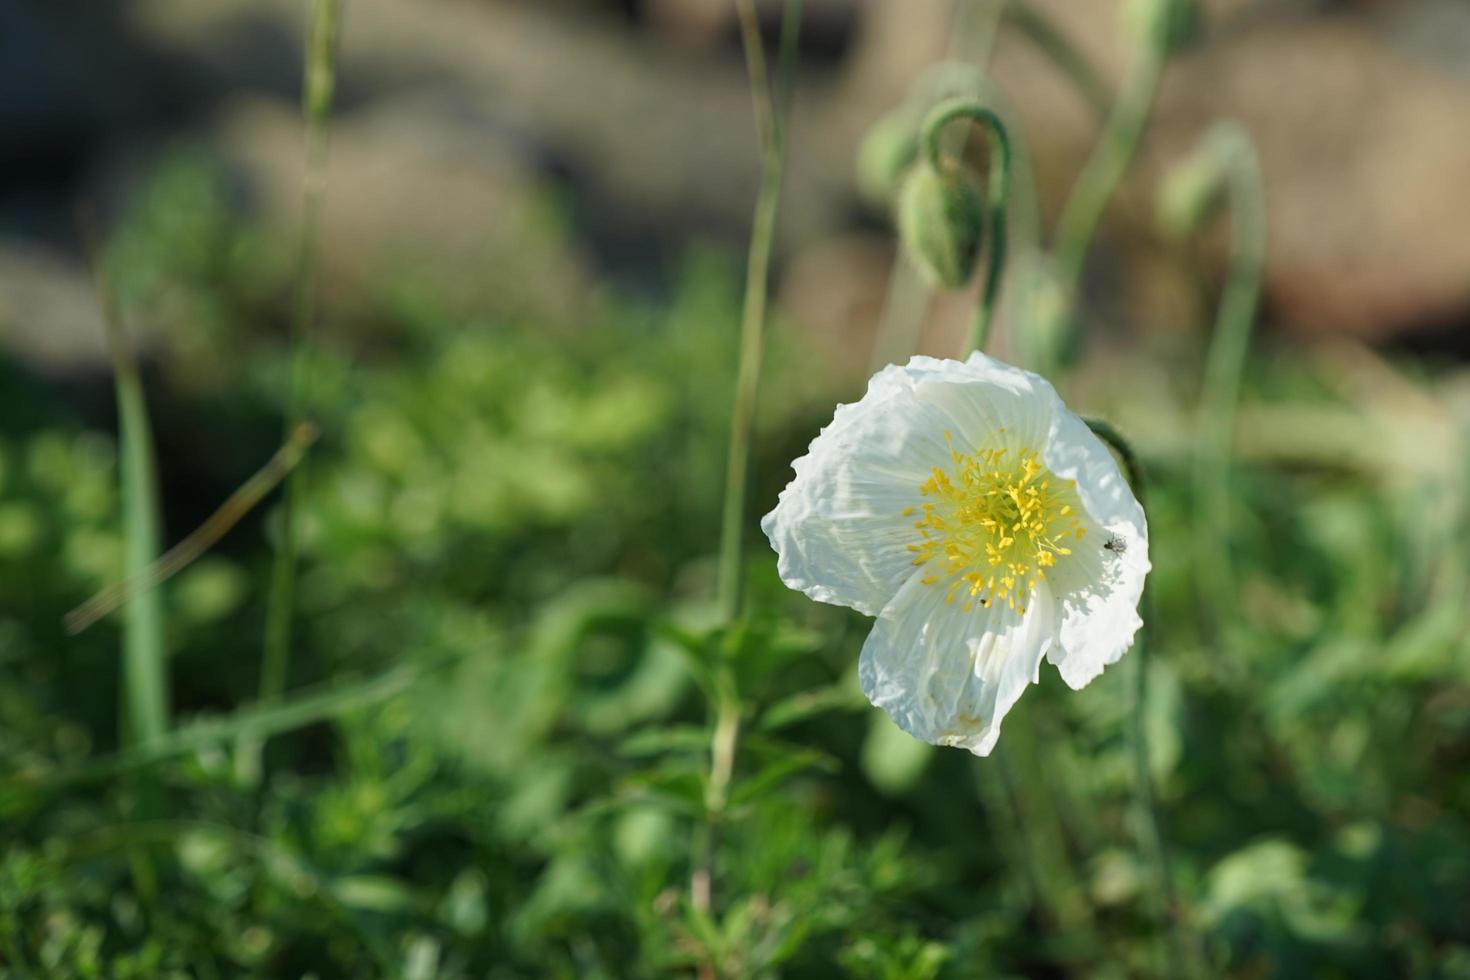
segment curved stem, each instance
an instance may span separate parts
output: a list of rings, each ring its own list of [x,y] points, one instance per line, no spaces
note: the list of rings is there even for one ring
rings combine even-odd
[[[1108,116],[1113,97],[1110,87],[1092,63],[1049,18],[1028,2],[1014,2],[1007,5],[1004,12],[1004,19],[1015,26],[1022,35],[1068,79],[1091,110],[1104,119]]]
[[[891,271],[883,308],[869,359],[869,373],[873,374],[889,363],[905,360],[916,348],[923,320],[933,294],[900,242]],[[953,9],[949,49],[945,60],[918,82],[913,99],[928,109],[942,99],[938,93],[925,90],[925,81],[952,70],[973,75],[973,82],[964,84],[978,97],[990,98],[985,73],[992,54],[1001,17],[1007,0],[992,0],[986,3],[956,3]],[[947,150],[958,154],[963,148],[965,134],[955,130],[945,142]]]
[[[988,251],[986,272],[965,353],[982,349],[988,337],[999,290],[999,280],[1004,267],[1006,252],[1006,212],[1012,163],[1011,145],[1006,127],[995,112],[977,102],[969,100],[955,100],[938,105],[926,119],[923,130],[922,145],[928,164],[936,170],[944,169],[944,162],[940,137],[943,129],[951,121],[962,118],[983,124],[991,140],[992,154],[987,195],[990,245]]]
[[[1064,206],[1055,235],[1055,252],[1060,283],[1070,304],[1075,304],[1086,255],[1109,201],[1136,154],[1152,108],[1166,58],[1165,39],[1160,35],[1141,49],[1124,83],[1125,87],[1108,119],[1102,136],[1079,176]],[[1065,339],[1056,346],[1064,351],[1069,345]],[[1058,351],[1053,350],[1048,356],[1055,361]]]
[[[1130,721],[1129,738],[1131,744],[1137,802],[1144,840],[1156,872],[1158,913],[1166,938],[1164,946],[1165,976],[1174,977],[1198,976],[1192,956],[1186,956],[1187,946],[1183,936],[1172,872],[1172,861],[1153,783],[1145,713],[1147,690],[1146,679],[1147,657],[1152,637],[1152,596],[1145,579],[1142,615],[1144,624],[1131,657],[1132,665],[1129,714]],[[1088,427],[1117,453],[1135,496],[1147,514],[1146,482],[1137,456],[1124,436],[1109,423],[1096,419],[1085,419]]]
[[[1193,474],[1195,511],[1196,557],[1200,567],[1199,585],[1201,608],[1207,611],[1233,598],[1235,579],[1230,552],[1230,458],[1234,419],[1259,296],[1267,234],[1263,186],[1259,162],[1250,136],[1237,124],[1223,123],[1216,130],[1206,151],[1217,155],[1224,168],[1231,215],[1232,237],[1230,267],[1207,356]]]

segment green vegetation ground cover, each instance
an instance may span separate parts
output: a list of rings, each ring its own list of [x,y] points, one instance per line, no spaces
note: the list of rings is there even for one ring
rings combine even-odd
[[[751,537],[750,621],[735,635],[719,629],[712,594],[740,283],[736,258],[692,250],[666,302],[597,291],[571,317],[515,295],[469,312],[437,303],[430,270],[388,274],[329,328],[313,354],[311,412],[323,434],[307,465],[293,693],[322,694],[316,713],[273,729],[259,774],[238,766],[237,731],[203,735],[162,759],[123,758],[118,619],[68,638],[62,616],[123,569],[113,420],[63,385],[7,365],[0,470],[0,964],[17,977],[611,977],[664,975],[926,977],[1154,975],[1157,934],[1133,802],[1123,674],[1111,672],[1077,695],[1048,675],[1010,720],[999,754],[985,761],[911,741],[861,699],[854,673],[865,620],[785,591],[763,544]],[[1185,918],[1218,976],[1470,977],[1470,797],[1459,774],[1468,752],[1466,453],[1416,469],[1378,456],[1295,452],[1242,431],[1231,500],[1238,596],[1202,594],[1191,526],[1189,423],[1199,352],[1137,352],[1173,381],[1124,410],[1178,420],[1172,436],[1138,440],[1150,474],[1155,569],[1149,731]],[[266,232],[239,221],[209,160],[186,154],[166,166],[114,237],[109,261],[126,310],[153,318],[162,338],[144,376],[158,429],[169,540],[176,540],[273,451],[286,378],[290,274]],[[273,517],[267,508],[164,588],[177,725],[230,717],[255,697]],[[792,324],[776,324],[762,404],[752,504],[764,510],[834,403],[857,395]],[[1328,360],[1282,349],[1253,363],[1241,417],[1361,419]],[[701,831],[719,658],[729,656],[745,729],[715,850],[712,913],[690,902],[691,863]],[[550,268],[566,243],[553,216],[540,239]]]

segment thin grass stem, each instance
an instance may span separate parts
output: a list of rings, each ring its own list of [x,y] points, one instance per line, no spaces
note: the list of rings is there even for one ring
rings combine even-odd
[[[726,644],[739,635],[737,623],[742,611],[744,586],[744,530],[750,447],[762,360],[770,263],[784,175],[803,0],[785,0],[779,52],[781,76],[773,90],[768,77],[757,16],[752,0],[736,0],[761,154],[761,179],[750,240],[741,327],[739,371],[732,414],[719,563],[718,598],[727,628]],[[733,776],[740,731],[740,703],[728,662],[733,652],[727,648],[713,700],[714,718],[703,824],[696,830],[691,877],[691,901],[695,910],[706,915],[712,910],[718,833]]]
[[[296,304],[291,333],[292,359],[283,426],[286,440],[304,422],[309,406],[309,363],[316,307],[321,212],[325,198],[329,123],[335,84],[337,38],[340,27],[342,0],[314,0],[306,53],[303,104],[305,119],[305,168],[302,217],[296,276]],[[298,522],[302,501],[302,476],[299,467],[287,475],[269,591],[259,691],[263,699],[277,698],[284,689],[289,669],[298,543]]]
[[[1139,48],[1099,140],[1065,202],[1054,236],[1054,251],[1059,286],[1070,307],[1069,321],[1073,320],[1086,257],[1110,200],[1136,155],[1153,106],[1167,57],[1166,38],[1160,33]],[[1037,352],[1035,360],[1044,376],[1054,374],[1061,361],[1063,352],[1071,349],[1074,326],[1063,337],[1050,339],[1050,350]]]
[[[197,528],[162,556],[139,573],[101,591],[66,615],[64,625],[69,634],[76,635],[142,593],[155,589],[204,554],[248,513],[298,464],[317,435],[315,427],[303,422],[265,465],[247,480],[212,514]]]
[[[748,253],[746,283],[741,320],[739,366],[731,422],[718,569],[718,599],[726,621],[737,619],[743,600],[745,515],[751,438],[762,364],[770,264],[783,184],[787,145],[786,132],[793,83],[784,80],[779,84],[785,104],[780,104],[769,83],[756,12],[751,0],[738,0],[737,7],[761,150],[761,177]],[[794,71],[802,0],[787,0],[783,22],[781,64]]]

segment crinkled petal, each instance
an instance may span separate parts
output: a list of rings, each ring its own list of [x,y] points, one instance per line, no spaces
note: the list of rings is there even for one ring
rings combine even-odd
[[[874,377],[865,396],[857,403],[838,406],[832,422],[814,439],[807,454],[793,463],[795,477],[781,494],[776,507],[762,520],[762,527],[778,556],[779,577],[789,586],[818,601],[848,606],[875,616],[913,571],[912,554],[906,549],[915,539],[910,518],[903,517],[935,459],[944,459],[943,429],[926,413],[916,411],[911,378],[902,367],[890,367]]]
[[[929,743],[965,748],[978,755],[988,755],[999,737],[1002,720],[1029,683],[1037,681],[1040,662],[1055,637],[1056,607],[1045,582],[1033,593],[1024,615],[1003,606],[963,609],[963,594],[946,603],[948,590],[943,583],[924,584],[922,572],[912,576],[879,616],[861,654],[860,677],[865,694],[906,732]]]
[[[1079,690],[1126,653],[1142,623],[1137,610],[1150,566],[1147,522],[1143,510],[1109,450],[1083,421],[1058,403],[1045,458],[1050,469],[1059,476],[1075,480],[1080,500],[1087,512],[1087,535],[1070,560],[1053,575],[1053,587],[1060,609],[1059,642],[1048,655],[1068,685]],[[1122,554],[1103,547],[1109,540],[1122,544]]]
[[[860,402],[838,407],[832,423],[822,430],[806,454],[792,465],[796,475],[761,524],[778,556],[778,571],[784,583],[819,601],[848,606],[877,616],[913,572],[911,546],[916,540],[912,517],[903,512],[923,502],[919,488],[936,466],[950,462],[950,437],[956,447],[1042,444],[1052,424],[1054,397],[1044,379],[977,354],[968,363],[917,356],[904,366],[890,366],[874,377]]]
[[[1038,375],[974,352],[966,362],[941,361],[949,370],[930,370],[917,377],[914,386],[916,397],[938,409],[951,421],[956,448],[966,451],[979,447],[1005,448],[1014,451],[1021,448],[1039,449],[1044,444],[1053,425],[1053,415],[1059,403],[1050,384]],[[935,463],[945,464],[947,455]]]

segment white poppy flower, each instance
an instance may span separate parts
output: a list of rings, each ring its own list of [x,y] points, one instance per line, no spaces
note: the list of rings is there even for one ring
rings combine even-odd
[[[861,654],[860,675],[865,694],[910,735],[987,756],[998,739],[1002,719],[1049,658],[1070,687],[1081,688],[1126,653],[1141,622],[1137,610],[1149,564],[1146,517],[1109,451],[1041,377],[976,353],[966,362],[920,357],[876,374],[861,401],[842,406],[794,466],[795,476],[761,524],[776,551],[782,581],[818,601],[847,606],[878,618]]]

